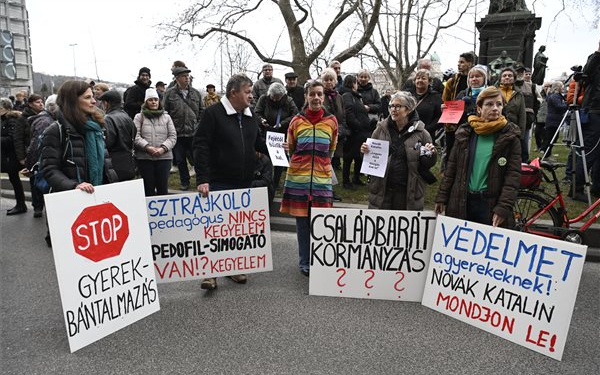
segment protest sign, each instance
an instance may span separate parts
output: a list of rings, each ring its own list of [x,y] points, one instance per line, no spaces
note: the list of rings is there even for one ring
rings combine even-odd
[[[431,212],[312,208],[311,213],[311,230],[309,294],[314,295],[410,301],[421,301],[429,261],[435,223],[435,214]]]
[[[389,142],[387,141],[370,138],[367,138],[366,142],[370,151],[363,155],[363,160],[360,172],[364,174],[371,175],[384,178],[387,166],[389,150]]]
[[[454,101],[445,101],[445,107],[442,112],[442,114],[438,122],[443,123],[458,124],[464,112],[464,108],[465,102],[462,100],[458,100]]]
[[[283,145],[285,142],[285,133],[267,132],[266,135],[266,142],[270,158],[272,162],[273,166],[289,167],[289,164]]]
[[[438,216],[432,253],[422,303],[426,306],[501,337],[558,360],[562,357],[585,258],[586,247],[554,239],[474,223],[443,216]]]
[[[146,198],[152,253],[158,283],[270,271],[272,270],[271,242],[268,195],[266,187],[252,189],[217,191],[210,192],[206,198],[197,193],[150,197]]]
[[[150,240],[142,179],[114,184],[96,186],[93,195],[77,190],[44,195],[57,275],[71,353],[141,319],[159,310],[159,302],[150,247]]]

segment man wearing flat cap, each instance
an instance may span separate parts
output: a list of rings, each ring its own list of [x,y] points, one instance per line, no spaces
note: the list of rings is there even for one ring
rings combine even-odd
[[[143,67],[139,70],[138,77],[134,83],[134,86],[129,87],[125,92],[123,96],[124,108],[127,113],[133,121],[134,116],[141,111],[141,107],[144,101],[146,89],[148,89],[151,85],[151,79],[150,69],[146,67]]]
[[[304,103],[304,92],[303,88],[298,86],[297,81],[298,75],[294,72],[287,72],[285,76],[287,95],[292,98],[298,109],[302,110]]]
[[[221,98],[220,97],[215,91],[216,87],[212,84],[208,84],[206,87],[207,93],[203,100],[204,106],[206,108],[210,106],[219,102]]]
[[[273,68],[271,64],[264,64],[261,73],[263,77],[259,79],[254,83],[252,93],[253,97],[252,101],[251,108],[254,108],[258,99],[261,96],[267,93],[269,87],[272,83],[277,82],[283,84],[281,80],[273,77]]]
[[[135,165],[133,155],[133,145],[136,133],[136,128],[134,122],[124,110],[121,101],[121,96],[119,92],[115,90],[109,90],[100,96],[101,108],[106,112],[105,119],[106,138],[105,141],[106,147],[111,158],[113,167],[119,178],[119,181],[132,180],[135,176]]]
[[[193,167],[192,142],[194,133],[200,120],[203,109],[202,103],[201,93],[190,85],[190,74],[191,70],[185,67],[177,67],[173,69],[173,73],[176,84],[165,91],[163,102],[164,109],[168,112],[174,123],[177,133],[177,142],[173,150],[176,155],[177,164],[180,178],[181,190],[188,190],[190,186],[190,176],[188,166],[188,159]]]

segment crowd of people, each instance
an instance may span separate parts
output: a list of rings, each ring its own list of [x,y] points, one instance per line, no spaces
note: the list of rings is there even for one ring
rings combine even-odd
[[[456,72],[443,81],[433,75],[429,59],[421,59],[415,72],[398,92],[389,87],[381,97],[371,81],[369,70],[343,76],[340,61],[333,61],[318,77],[299,85],[296,72],[285,73],[285,84],[273,75],[273,66],[265,63],[256,83],[242,73],[231,76],[221,98],[209,83],[204,97],[193,85],[191,70],[180,60],[171,66],[172,82],[152,85],[150,68],[141,68],[133,85],[122,94],[106,85],[76,80],[65,81],[56,94],[46,98],[18,93],[14,99],[0,98],[0,112],[2,127],[2,171],[7,173],[15,194],[16,206],[7,211],[8,216],[27,212],[20,174],[30,177],[34,218],[43,217],[43,192],[36,181],[41,174],[53,192],[77,189],[92,194],[95,186],[142,177],[146,196],[169,194],[169,172],[177,166],[181,191],[189,190],[191,185],[204,197],[212,191],[267,186],[271,200],[285,171],[280,211],[296,218],[300,272],[309,276],[310,213],[311,207],[331,207],[339,197],[333,189],[337,181],[335,170],[341,170],[342,181],[338,188],[353,190],[367,184],[369,209],[424,210],[427,186],[441,179],[434,201],[436,212],[484,224],[512,228],[513,220],[512,208],[517,197],[522,163],[530,161],[530,133],[533,128],[538,152],[549,153],[553,137],[574,94],[581,107],[581,117],[588,167],[592,169],[592,192],[600,196],[600,160],[600,45],[584,66],[584,85],[572,85],[566,99],[562,82],[546,82],[541,88],[531,81],[531,70],[521,65],[496,66],[497,82],[492,82],[489,66],[479,64],[473,52],[460,53]],[[360,175],[362,157],[370,152],[367,137],[389,142],[389,153],[384,177]],[[290,168],[272,167],[265,141],[266,131],[286,133]],[[457,125],[438,122],[448,101],[465,101],[463,116]],[[573,197],[578,199],[584,185],[582,166],[571,172],[577,182]],[[440,175],[431,172],[438,159],[440,134],[445,134]],[[202,280],[202,289],[216,289],[217,279]],[[245,274],[230,277],[239,284],[247,282]]]

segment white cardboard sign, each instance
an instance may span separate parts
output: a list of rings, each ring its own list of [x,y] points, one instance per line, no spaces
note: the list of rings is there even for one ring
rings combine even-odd
[[[150,237],[146,212],[142,179],[114,184],[96,186],[93,195],[77,190],[44,195],[57,275],[70,349],[73,352],[145,317],[160,309],[150,245]]]
[[[587,247],[563,241],[470,222],[444,216],[438,216],[435,238],[423,298],[423,305],[518,344],[558,360],[562,357],[582,271]]]
[[[429,260],[435,225],[435,216],[434,212],[312,208],[311,220],[310,271],[309,294],[322,296],[411,301],[421,301]]]
[[[289,167],[289,162],[286,155],[283,145],[285,142],[285,133],[270,132],[266,132],[266,142],[270,158],[273,165],[274,166]]]
[[[363,155],[363,160],[360,172],[369,175],[371,175],[384,178],[387,167],[389,151],[389,141],[381,140],[371,138],[367,138],[366,142],[370,151]]]
[[[159,283],[271,271],[272,263],[269,208],[267,187],[249,189],[218,191],[210,192],[207,198],[195,193],[150,197],[146,198],[152,253],[157,280]]]

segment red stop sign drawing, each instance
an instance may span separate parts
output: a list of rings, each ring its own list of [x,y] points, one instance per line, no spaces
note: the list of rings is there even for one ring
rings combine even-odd
[[[85,208],[76,219],[71,228],[75,252],[84,257],[96,262],[119,255],[129,235],[128,217],[122,212],[112,203],[105,203],[98,205]]]

